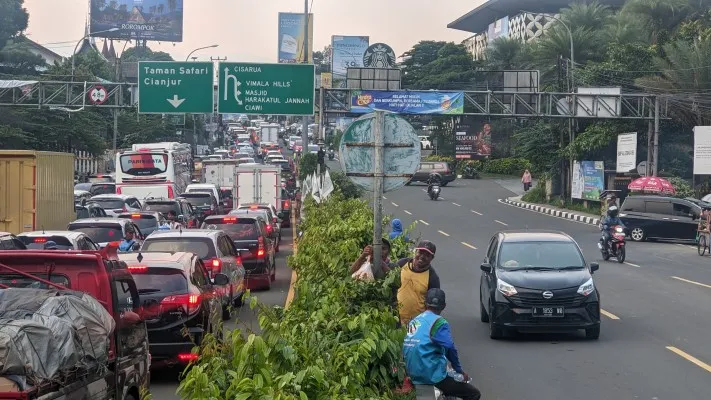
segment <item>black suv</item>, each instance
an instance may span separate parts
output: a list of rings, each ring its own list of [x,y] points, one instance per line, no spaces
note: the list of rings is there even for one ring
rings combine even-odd
[[[221,303],[213,294],[213,285],[226,285],[229,279],[226,275],[217,272],[211,280],[201,260],[194,253],[178,252],[173,253],[158,252],[154,253],[134,253],[120,254],[119,258],[127,264],[136,284],[143,309],[143,318],[146,322],[152,362],[157,365],[183,363],[195,360],[198,354],[192,354],[192,348],[199,344],[206,333],[217,333],[221,322]]]
[[[142,211],[158,212],[167,217],[169,211],[174,211],[178,217],[178,222],[184,225],[188,228],[199,228],[198,216],[196,211],[189,202],[184,199],[180,198],[171,199],[167,198],[147,198],[142,203]]]
[[[635,241],[643,241],[648,238],[682,240],[695,240],[697,232],[698,221],[702,211],[700,206],[689,200],[663,196],[629,196],[623,202],[619,215],[628,230],[629,236]]]
[[[202,229],[223,230],[233,241],[235,246],[239,252],[246,274],[246,284],[248,289],[264,288],[269,289],[276,276],[276,270],[274,248],[272,241],[273,235],[268,232],[266,221],[257,215],[247,215],[252,210],[246,210],[242,213],[232,215],[208,216],[203,223]],[[257,286],[255,282],[262,282],[262,286]]]

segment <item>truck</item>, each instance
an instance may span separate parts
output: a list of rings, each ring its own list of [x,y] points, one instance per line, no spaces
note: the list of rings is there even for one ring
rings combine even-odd
[[[278,143],[279,135],[278,137],[279,128],[279,124],[262,124],[260,127],[260,141],[261,143],[265,142]]]
[[[0,150],[0,230],[16,234],[38,230],[63,230],[76,216],[74,204],[74,154],[69,153],[23,150]]]
[[[0,287],[5,289],[0,294],[4,300],[0,306],[3,315],[0,324],[6,327],[0,331],[0,340],[3,344],[0,383],[0,400],[59,400],[84,399],[139,400],[150,385],[150,360],[147,331],[144,314],[135,281],[126,264],[118,259],[118,244],[112,243],[101,251],[25,250],[0,251]],[[22,303],[22,313],[12,309]],[[25,335],[15,326],[25,327]],[[18,358],[7,358],[14,354]]]
[[[234,177],[234,203],[238,208],[241,204],[264,203],[268,203],[273,205],[279,213],[282,209],[281,194],[281,168],[258,164],[250,166],[241,165],[236,169]]]

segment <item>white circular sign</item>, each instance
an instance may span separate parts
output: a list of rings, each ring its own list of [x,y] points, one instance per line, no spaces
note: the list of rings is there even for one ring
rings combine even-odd
[[[100,86],[95,86],[89,93],[89,98],[92,103],[98,105],[103,104],[107,100],[108,96],[108,92],[104,87]]]

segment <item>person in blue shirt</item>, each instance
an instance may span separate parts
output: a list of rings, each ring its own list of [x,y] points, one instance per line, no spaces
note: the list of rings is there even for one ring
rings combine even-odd
[[[137,249],[139,247],[139,243],[135,239],[135,231],[131,226],[127,226],[125,231],[124,238],[119,245],[118,252],[130,252]]]
[[[618,225],[625,229],[626,229],[622,221],[618,216],[618,210],[617,206],[613,205],[607,209],[606,217],[602,220],[601,224],[601,228],[603,235],[604,246],[608,246],[610,241],[612,237],[611,232],[612,227]]]
[[[414,385],[433,385],[439,389],[444,396],[451,396],[466,400],[479,400],[481,396],[480,391],[468,382],[470,377],[463,371],[448,323],[440,314],[446,306],[445,295],[444,291],[438,288],[434,288],[427,291],[425,302],[426,310],[410,321],[403,347],[403,352],[407,374]],[[448,363],[450,363],[454,372],[447,370]]]
[[[392,220],[391,225],[391,231],[389,235],[389,239],[392,240],[396,239],[399,236],[403,236],[404,241],[409,241],[409,237],[408,236],[404,234],[401,220],[400,220],[396,218]]]

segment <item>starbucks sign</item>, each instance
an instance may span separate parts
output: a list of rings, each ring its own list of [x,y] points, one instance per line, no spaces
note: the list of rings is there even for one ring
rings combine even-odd
[[[363,56],[363,66],[370,68],[394,68],[396,65],[396,55],[391,47],[382,43],[376,43],[367,48]]]

